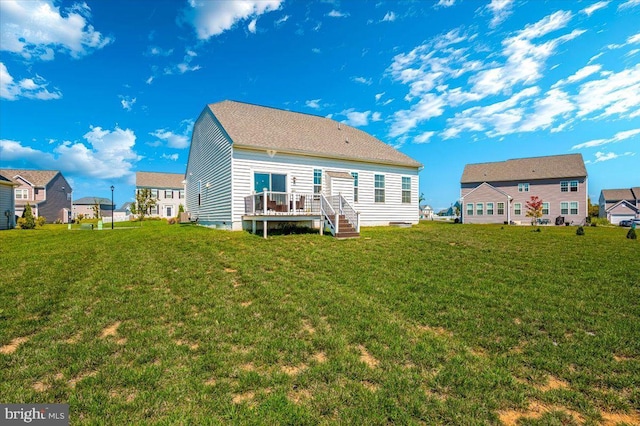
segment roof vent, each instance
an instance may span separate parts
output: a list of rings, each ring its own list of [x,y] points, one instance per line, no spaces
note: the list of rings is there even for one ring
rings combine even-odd
[[[341,130],[341,126],[340,122],[337,123],[338,129],[339,130]]]
[[[346,136],[345,143],[349,143],[349,138],[347,137]]]

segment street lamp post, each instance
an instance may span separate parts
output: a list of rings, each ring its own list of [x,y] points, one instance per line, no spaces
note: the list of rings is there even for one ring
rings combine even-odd
[[[114,227],[114,206],[115,208],[114,201],[114,187],[112,184],[110,188],[112,195],[111,193],[112,208],[111,210],[112,212],[111,228],[113,231]]]

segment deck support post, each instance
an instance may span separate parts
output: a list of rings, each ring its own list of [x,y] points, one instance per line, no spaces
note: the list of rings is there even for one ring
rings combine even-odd
[[[263,236],[266,240],[267,236],[267,223],[268,223],[265,219],[263,222]]]

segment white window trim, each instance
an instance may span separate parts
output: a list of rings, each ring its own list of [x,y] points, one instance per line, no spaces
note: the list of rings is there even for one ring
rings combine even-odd
[[[495,203],[493,202],[487,202],[486,205],[486,215],[487,215],[491,216],[495,214]],[[491,213],[489,213],[489,205],[491,205]]]
[[[25,188],[18,188],[20,189],[15,189],[14,194],[14,199],[17,200],[29,200],[29,190]],[[19,191],[22,195],[22,197],[20,198],[18,197],[18,193]],[[26,193],[26,197],[25,195]]]
[[[475,211],[477,216],[483,216],[484,214],[484,203],[475,203]]]
[[[387,181],[386,176],[385,174],[378,173],[374,173],[373,178],[374,199],[374,203],[376,203],[381,204],[386,203],[386,185]],[[376,187],[376,176],[382,176],[383,180],[384,186],[381,188]],[[382,190],[383,200],[381,201],[377,201],[376,198],[376,191],[378,190]]]
[[[560,214],[563,215],[569,215],[570,209],[570,202],[568,201],[561,201],[560,204]],[[563,212],[563,204],[566,204],[566,213]]]
[[[411,199],[412,197],[412,185],[411,176],[401,176],[401,203],[405,204],[409,204],[413,201]],[[409,189],[404,189],[404,180],[408,178],[409,184]],[[404,201],[404,196],[406,191],[410,192],[409,193],[409,199],[408,201]]]
[[[474,207],[475,207],[474,203],[466,203],[465,211],[467,216],[473,216],[474,214]],[[468,207],[472,206],[471,207],[471,208]]]
[[[530,184],[528,183],[518,183],[518,192],[529,192],[530,186]]]
[[[522,214],[522,203],[514,203],[514,215],[521,216]],[[519,210],[519,214],[518,212]]]

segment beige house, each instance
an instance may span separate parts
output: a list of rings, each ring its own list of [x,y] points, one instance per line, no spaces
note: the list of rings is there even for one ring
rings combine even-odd
[[[158,201],[148,214],[151,216],[166,218],[177,217],[180,205],[185,205],[184,174],[152,172],[136,172],[136,192],[141,189],[150,189],[152,198]]]
[[[599,217],[606,218],[611,224],[618,224],[620,221],[640,218],[640,187],[633,187],[626,189],[607,189],[601,191],[599,199]]]
[[[186,174],[187,210],[193,220],[205,225],[235,230],[278,227],[284,222],[301,222],[329,230],[333,235],[356,236],[360,226],[387,225],[391,222],[419,223],[418,174],[423,165],[363,131],[325,117],[232,101],[223,101],[205,106],[194,126]]]
[[[15,216],[21,216],[27,203],[32,207],[32,211],[35,217],[45,217],[48,223],[52,223],[56,221],[67,223],[71,213],[72,189],[67,181],[59,171],[49,170],[7,169],[0,169],[0,174],[11,180],[18,185],[14,188],[15,210]]]
[[[498,162],[471,164],[465,166],[461,180],[461,219],[463,223],[503,223],[528,224],[532,220],[526,216],[527,211],[526,204],[533,196],[538,196],[543,201],[541,221],[555,223],[559,217],[558,223],[582,224],[588,215],[588,185],[586,168],[581,154],[560,155],[515,159]]]
[[[73,201],[73,218],[76,219],[81,214],[83,218],[92,219],[97,218],[96,213],[96,205],[97,207],[97,213],[100,218],[111,218],[115,206],[112,205],[110,199],[101,197],[94,197],[88,196]]]

